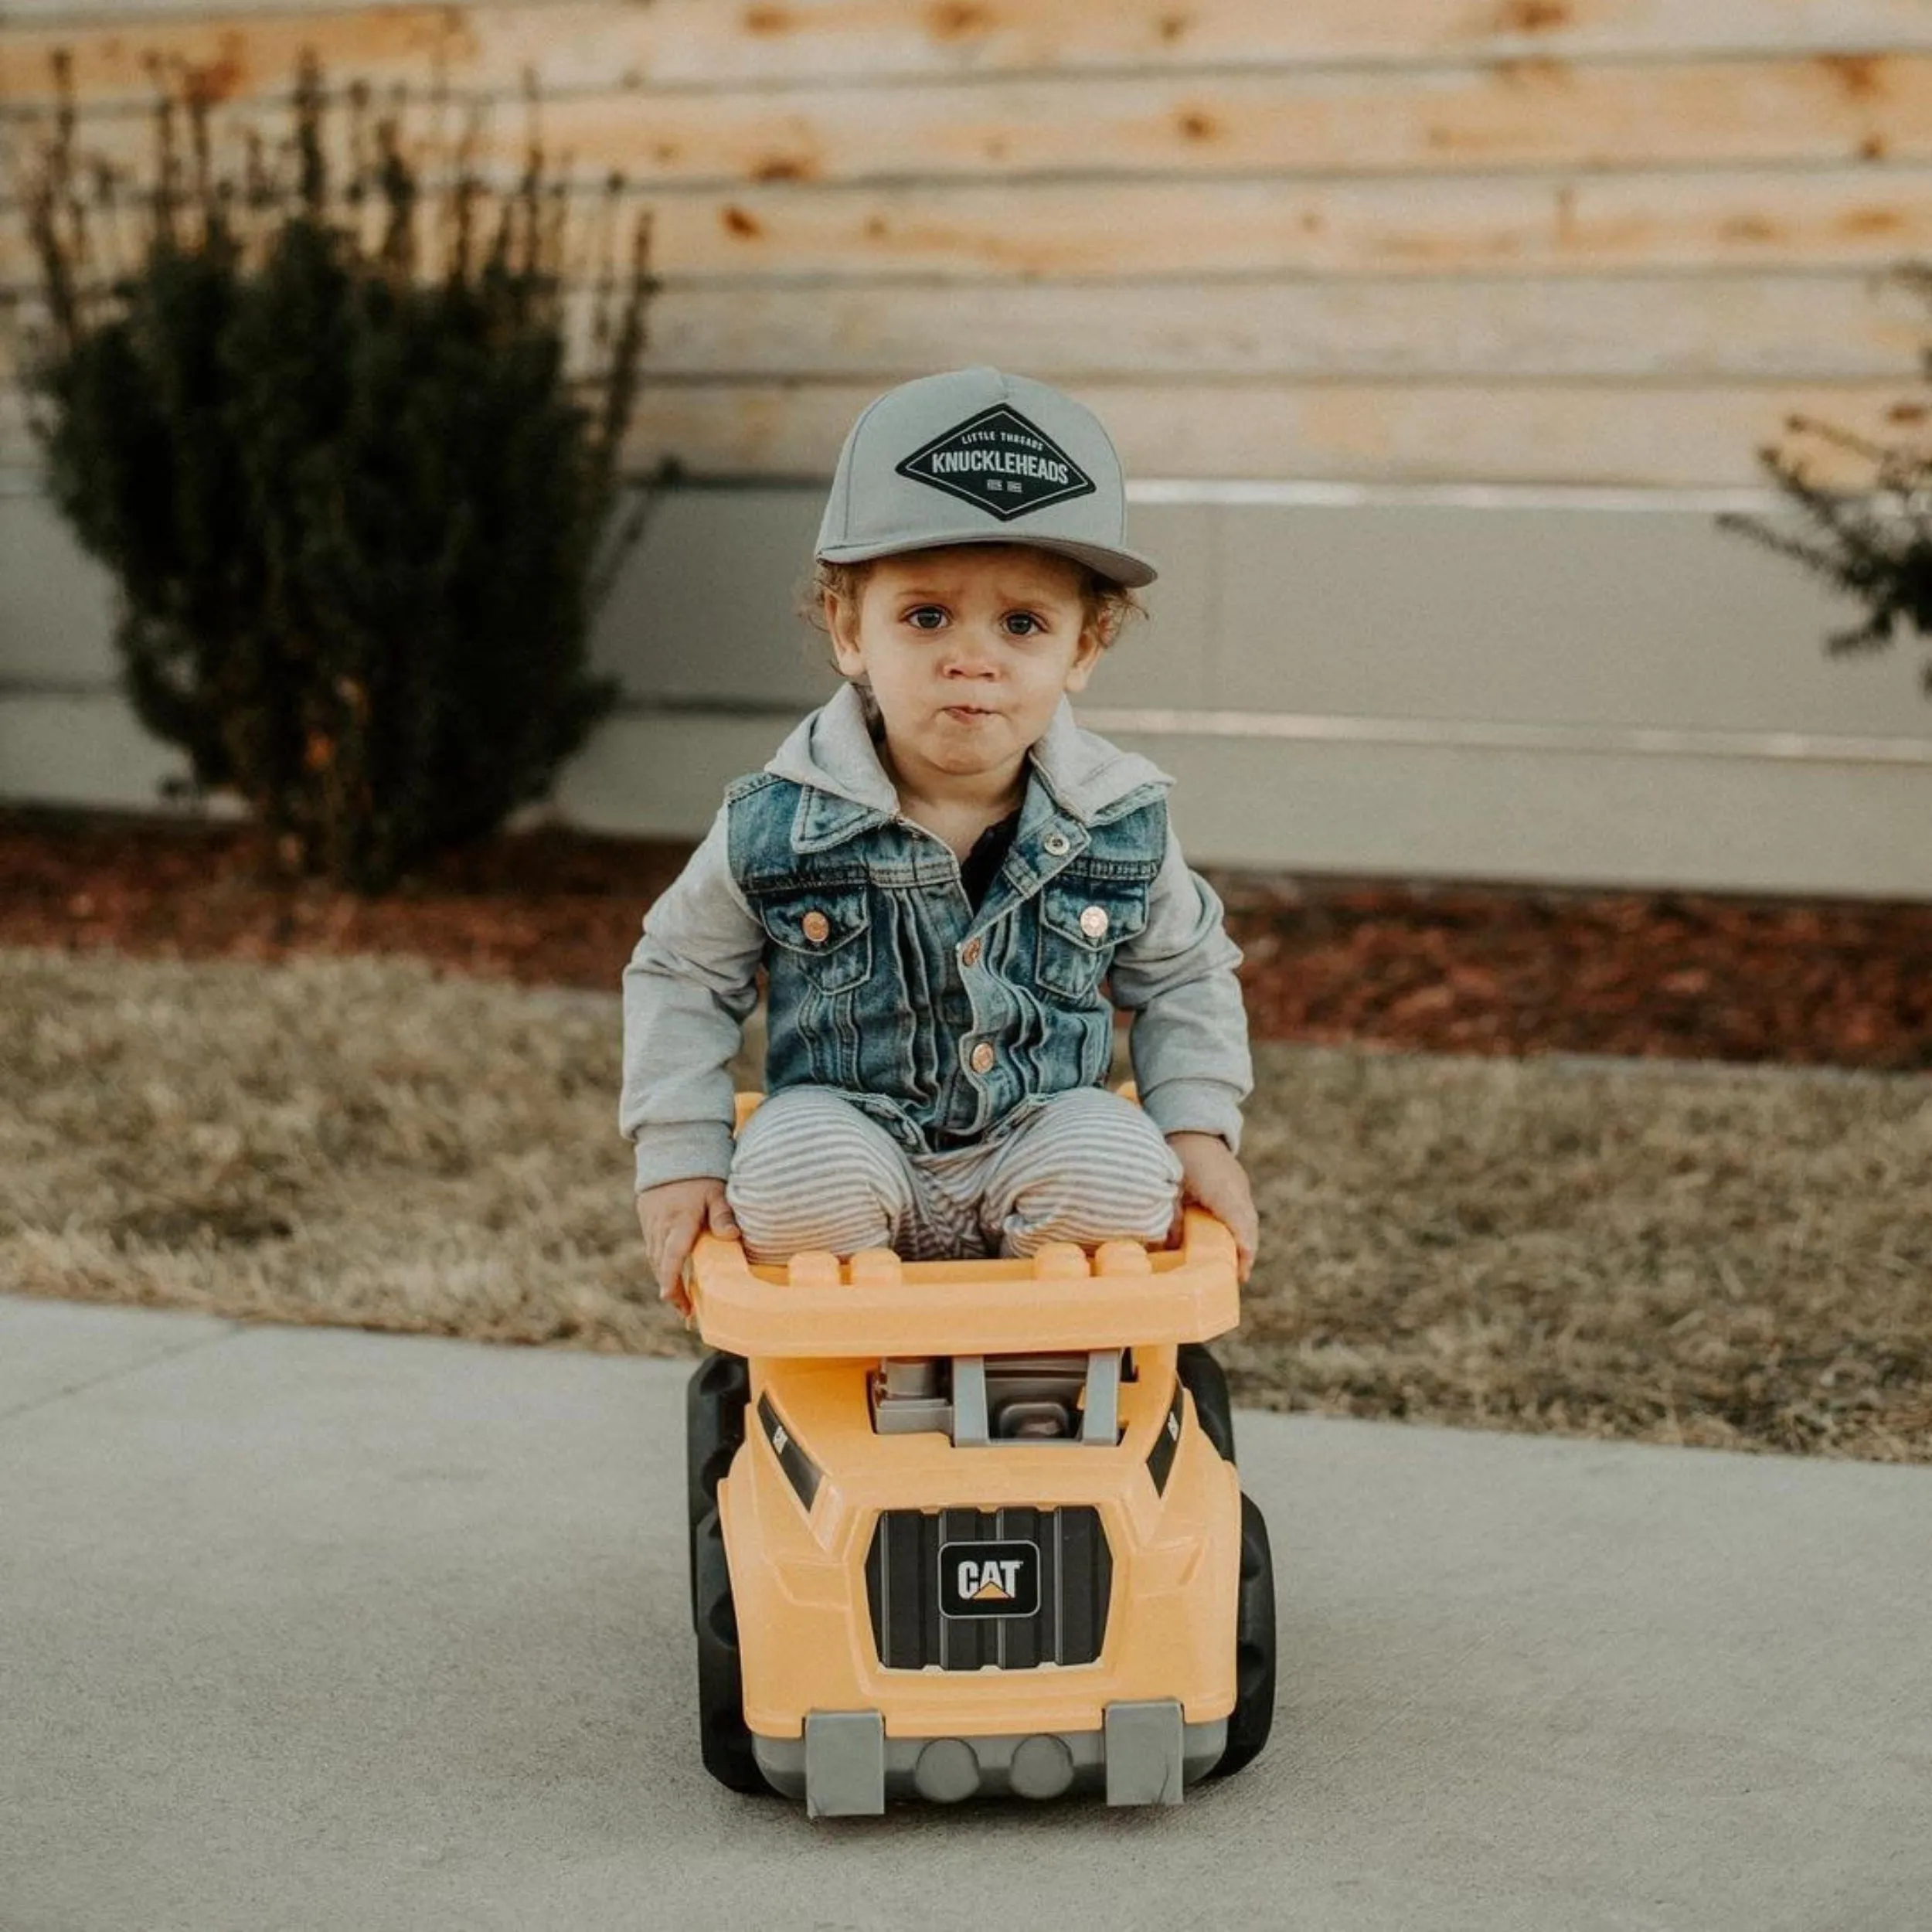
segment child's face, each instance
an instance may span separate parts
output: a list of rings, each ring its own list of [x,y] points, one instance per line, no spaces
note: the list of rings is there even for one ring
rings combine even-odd
[[[1046,733],[1062,694],[1083,689],[1102,645],[1087,612],[1084,571],[1071,560],[1028,546],[1000,545],[925,550],[872,563],[855,603],[827,598],[826,614],[838,666],[848,679],[866,678],[879,710],[896,775],[927,797],[977,797],[1012,783],[1029,749]]]

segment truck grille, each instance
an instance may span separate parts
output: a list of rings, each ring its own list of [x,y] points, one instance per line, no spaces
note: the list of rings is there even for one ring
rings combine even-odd
[[[1104,1641],[1111,1594],[1112,1561],[1097,1510],[1088,1505],[1054,1509],[891,1511],[880,1515],[866,1563],[872,1630],[881,1663],[886,1668],[969,1670],[1090,1664],[1098,1658]]]

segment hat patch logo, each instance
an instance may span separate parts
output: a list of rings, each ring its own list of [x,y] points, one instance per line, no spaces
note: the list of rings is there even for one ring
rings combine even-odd
[[[1053,440],[1009,403],[987,409],[944,433],[896,465],[896,473],[962,499],[1005,522],[1067,499],[1094,493],[1097,485]]]

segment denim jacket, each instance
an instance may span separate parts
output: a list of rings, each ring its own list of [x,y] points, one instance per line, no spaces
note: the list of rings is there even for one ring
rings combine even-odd
[[[1130,1049],[1142,1105],[1162,1131],[1213,1132],[1236,1149],[1251,1073],[1235,946],[1223,930],[1221,902],[1184,861],[1168,827],[1165,773],[1077,726],[1065,700],[1029,757],[1029,781],[1011,850],[977,910],[970,905],[951,848],[902,815],[856,688],[849,685],[796,727],[763,770],[733,782],[708,835],[679,877],[651,908],[623,978],[624,1042],[619,1127],[636,1145],[637,1186],[729,1172],[734,1110],[729,1070],[764,967],[768,978],[767,1091],[804,1083],[834,1090],[883,1124],[910,1152],[934,1151],[981,1139],[1066,1090],[1103,1083],[1111,1061],[1112,1002],[1132,1014]]]

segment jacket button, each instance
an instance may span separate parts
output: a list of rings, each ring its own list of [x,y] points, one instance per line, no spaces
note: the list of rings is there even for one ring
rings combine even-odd
[[[976,937],[968,940],[962,948],[961,956],[962,962],[967,968],[978,964],[981,954],[981,940]]]
[[[982,1074],[990,1070],[994,1065],[996,1056],[995,1048],[989,1043],[981,1042],[975,1047],[971,1056],[970,1063],[974,1071]]]
[[[1079,917],[1079,924],[1083,933],[1090,939],[1097,940],[1105,936],[1109,927],[1109,916],[1104,909],[1097,905],[1089,905],[1083,910]]]
[[[814,944],[821,943],[828,937],[830,931],[830,923],[825,913],[815,909],[806,913],[801,920],[801,927],[805,937]]]
[[[1071,849],[1071,842],[1063,832],[1055,830],[1048,832],[1043,839],[1043,849],[1049,853],[1055,856],[1064,855]]]

